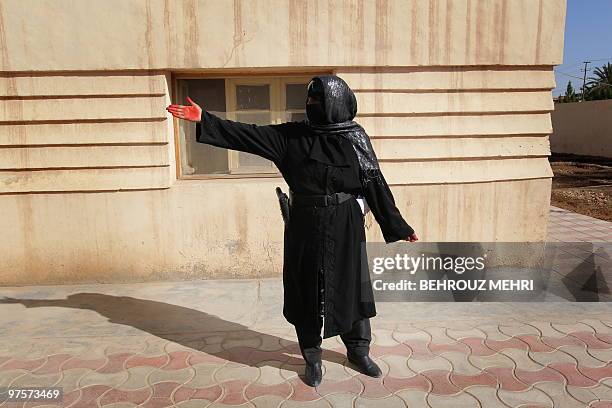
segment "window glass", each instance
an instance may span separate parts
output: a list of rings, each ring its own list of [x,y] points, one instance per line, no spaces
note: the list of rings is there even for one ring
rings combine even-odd
[[[262,85],[236,85],[236,108],[240,110],[257,109],[270,109],[270,86],[266,84]]]
[[[229,160],[227,149],[196,142],[195,137],[195,122],[179,121],[181,171],[182,175],[205,174],[227,174],[229,169]],[[179,82],[179,97],[177,103],[186,105],[186,95],[192,99],[204,109],[222,118],[226,118],[227,113],[226,104],[225,83],[224,79],[198,79],[196,80],[184,80]]]
[[[286,84],[286,104],[285,109],[288,110],[293,109],[304,110],[305,106],[307,91],[307,83],[302,83],[300,84]]]

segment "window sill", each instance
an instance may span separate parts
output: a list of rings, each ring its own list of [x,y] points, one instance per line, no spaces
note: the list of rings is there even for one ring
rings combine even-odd
[[[282,174],[278,173],[237,173],[233,174],[208,174],[188,175],[184,175],[178,178],[177,181],[210,180],[214,180],[225,179],[229,180],[234,179],[243,179],[266,178],[277,178],[281,179],[283,178]]]

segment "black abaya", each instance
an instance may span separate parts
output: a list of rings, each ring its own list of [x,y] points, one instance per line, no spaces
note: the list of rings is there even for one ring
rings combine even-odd
[[[290,220],[285,229],[283,275],[284,301],[283,314],[290,323],[304,327],[316,328],[319,311],[318,299],[319,276],[324,276],[324,316],[323,339],[349,331],[355,321],[375,316],[376,312],[365,252],[365,235],[364,216],[356,199],[352,198],[337,205],[322,207],[290,207]],[[368,168],[366,178],[353,141],[348,138],[315,132],[307,122],[292,122],[263,126],[222,119],[204,110],[201,121],[197,123],[196,137],[198,142],[259,155],[274,162],[292,191],[297,194],[317,195],[343,192],[364,196],[388,243],[408,238],[414,231],[405,221],[397,208],[392,194],[378,166]]]

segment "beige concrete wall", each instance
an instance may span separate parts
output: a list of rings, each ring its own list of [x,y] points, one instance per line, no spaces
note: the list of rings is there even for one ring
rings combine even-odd
[[[0,193],[0,249],[0,284],[13,284],[268,276],[279,275],[282,258],[282,223],[273,189],[285,183],[279,178],[176,180],[174,123],[163,108],[171,101],[172,72],[216,73],[306,72],[331,69],[346,80],[356,92],[359,106],[358,121],[368,130],[402,213],[426,241],[516,241],[545,239],[552,172],[548,164],[553,65],[561,62],[564,0],[345,1],[84,1],[80,2],[7,0],[0,3]],[[368,215],[368,239],[382,240],[379,230]]]
[[[561,103],[555,104],[555,110],[552,114],[553,133],[550,137],[551,150],[556,153],[567,153],[583,155],[598,156],[612,158],[612,100],[603,100],[599,101],[589,101],[573,103]]]

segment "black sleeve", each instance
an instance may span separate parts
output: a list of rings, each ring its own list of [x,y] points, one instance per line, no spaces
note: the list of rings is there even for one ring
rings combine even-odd
[[[202,110],[201,121],[196,122],[196,138],[197,142],[204,143],[224,148],[241,151],[258,155],[279,164],[285,155],[286,145],[286,138],[284,133],[287,127],[287,123],[262,126],[252,124],[248,124],[220,118],[212,113]]]
[[[369,176],[363,187],[363,194],[375,218],[381,229],[386,243],[390,243],[400,240],[404,240],[414,233],[413,229],[404,219],[396,206],[394,198],[390,189],[381,171],[379,170],[369,170]]]

